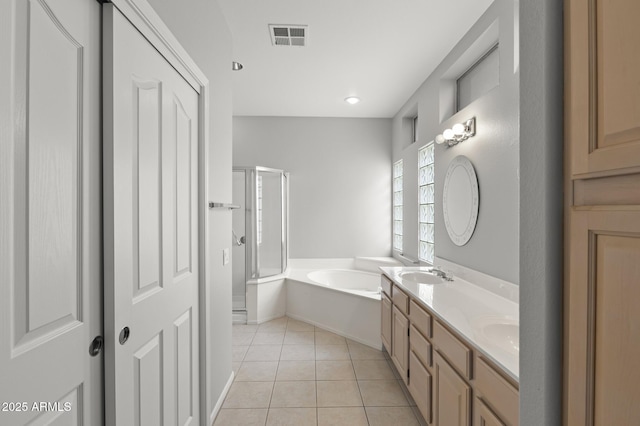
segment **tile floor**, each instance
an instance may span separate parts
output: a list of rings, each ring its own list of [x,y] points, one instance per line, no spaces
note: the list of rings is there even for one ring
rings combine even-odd
[[[386,352],[379,351],[309,324],[285,317],[257,325],[233,325],[233,365],[235,379],[214,424],[216,426],[290,425],[297,426],[311,425],[352,426],[366,425],[377,426],[405,426],[426,424],[392,365]]]

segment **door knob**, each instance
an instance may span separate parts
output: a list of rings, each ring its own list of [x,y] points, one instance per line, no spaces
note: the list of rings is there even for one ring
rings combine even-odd
[[[103,347],[104,340],[102,336],[98,336],[93,339],[93,340],[90,345],[89,350],[90,355],[93,357],[97,356],[101,351]]]
[[[130,335],[130,331],[129,327],[125,326],[121,331],[119,334],[119,342],[122,346],[127,341]]]

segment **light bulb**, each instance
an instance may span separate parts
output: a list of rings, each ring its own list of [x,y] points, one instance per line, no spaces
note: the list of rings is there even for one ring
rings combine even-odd
[[[446,140],[450,140],[454,139],[454,135],[455,137],[453,130],[449,129],[446,129],[443,133],[443,135]]]
[[[360,102],[360,99],[357,97],[352,96],[350,97],[345,98],[345,99],[346,102],[352,105],[354,105]]]
[[[443,144],[445,141],[445,139],[443,135],[442,134],[438,134],[435,138],[435,142],[438,144]]]
[[[462,137],[465,133],[465,126],[462,124],[458,123],[453,126],[452,130],[456,137]]]

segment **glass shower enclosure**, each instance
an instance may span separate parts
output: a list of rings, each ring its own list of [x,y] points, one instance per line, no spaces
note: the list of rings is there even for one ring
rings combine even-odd
[[[281,274],[286,271],[288,256],[288,183],[289,174],[281,170],[256,166],[252,167],[233,167],[233,203],[239,205],[240,209],[234,210],[232,221],[233,253],[233,269],[232,273],[233,289],[233,311],[246,311],[246,284],[248,280],[256,280]]]

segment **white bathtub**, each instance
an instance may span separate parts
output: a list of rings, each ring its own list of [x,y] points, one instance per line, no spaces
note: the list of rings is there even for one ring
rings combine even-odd
[[[382,348],[380,337],[380,273],[375,273],[377,266],[387,266],[396,261],[378,258],[374,260],[359,258],[355,259],[322,259],[315,262],[308,260],[297,262],[290,260],[291,267],[286,280],[286,312],[289,317],[313,324],[348,338],[378,349]]]
[[[380,301],[380,274],[357,270],[341,269],[327,269],[309,272],[307,276],[310,281],[335,289],[372,298]]]

